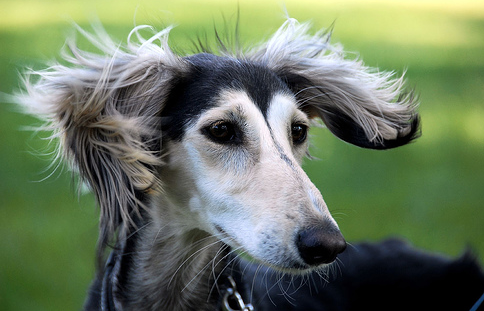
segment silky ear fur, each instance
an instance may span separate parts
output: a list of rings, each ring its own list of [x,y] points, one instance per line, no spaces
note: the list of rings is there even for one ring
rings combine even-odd
[[[264,64],[276,72],[288,85],[294,93],[301,108],[307,112],[310,117],[319,117],[333,134],[344,141],[364,148],[377,149],[387,149],[397,147],[408,143],[420,135],[420,119],[417,112],[418,100],[414,93],[404,90],[404,77],[394,78],[395,74],[383,72],[365,66],[361,61],[346,59],[341,47],[329,44],[331,31],[323,31],[312,35],[308,34],[309,24],[299,24],[294,18],[289,20],[266,42],[250,51],[248,58]]]
[[[146,206],[146,195],[160,190],[161,186],[154,170],[161,164],[161,112],[174,81],[184,74],[187,64],[170,50],[167,44],[169,28],[155,34],[149,39],[143,39],[140,33],[146,26],[136,27],[130,34],[127,46],[120,46],[112,41],[101,27],[97,26],[94,35],[77,29],[103,53],[98,54],[82,51],[72,42],[68,42],[68,50],[63,56],[66,66],[58,63],[43,71],[31,71],[24,78],[25,91],[17,97],[28,113],[46,120],[45,129],[53,131],[52,137],[60,140],[59,155],[70,163],[72,168],[79,173],[81,179],[94,193],[101,209],[99,246],[100,258],[106,244],[129,233],[136,225]],[[130,39],[137,36],[137,41]]]

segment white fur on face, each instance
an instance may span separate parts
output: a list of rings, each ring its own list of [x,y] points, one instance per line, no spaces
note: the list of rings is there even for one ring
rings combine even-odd
[[[300,166],[303,157],[307,150],[307,142],[297,145],[292,144],[291,127],[294,123],[309,125],[308,117],[298,109],[294,97],[280,93],[272,98],[265,118],[261,111],[244,91],[225,91],[217,98],[215,107],[203,113],[199,119],[189,126],[182,141],[169,143],[170,154],[166,171],[162,175],[166,181],[168,196],[172,198],[183,211],[189,213],[193,223],[189,225],[210,232],[232,247],[248,254],[258,260],[281,269],[288,269],[304,267],[304,261],[299,257],[295,242],[296,233],[303,228],[327,221],[334,222],[320,193],[312,183]],[[203,129],[217,121],[231,122],[237,126],[242,134],[242,142],[237,145],[221,144],[213,141],[203,133]]]

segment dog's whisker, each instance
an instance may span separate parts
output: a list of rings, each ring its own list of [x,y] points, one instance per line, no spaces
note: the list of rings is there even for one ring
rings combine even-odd
[[[252,280],[250,288],[250,301],[253,301],[254,293],[254,289],[256,281],[256,279],[259,284],[263,282],[264,278],[259,279],[258,276],[259,273],[263,265],[259,264],[257,264]],[[247,268],[249,265],[250,264],[247,264]],[[266,279],[266,283],[267,285],[267,281]]]
[[[215,277],[213,273],[214,265],[214,261],[217,257],[217,256],[225,251],[229,246],[225,244],[221,244],[218,249],[218,250],[212,259],[205,264],[191,279],[187,282],[181,291],[183,292],[183,291],[187,289],[189,285],[193,282],[206,270],[210,267],[212,267],[212,277],[216,278]],[[219,241],[216,242],[219,243]],[[208,297],[210,296],[209,294]]]
[[[279,283],[279,278],[277,274],[276,279],[276,281],[272,283],[269,283],[268,278],[269,276],[273,276],[273,273],[266,268],[263,277],[266,281],[265,283],[266,295],[264,296],[268,297],[269,301],[271,302],[273,306],[277,306],[276,302],[275,302],[271,296],[271,291],[274,287],[279,286],[278,281]]]
[[[295,288],[294,283],[294,275],[290,275],[290,281],[286,283],[286,287],[284,287],[284,274],[280,272],[279,276],[279,280],[277,283],[279,284],[279,288],[283,296],[287,302],[293,306],[295,306],[295,301],[292,297],[292,295],[289,291],[291,287]]]
[[[157,232],[155,236],[152,241],[152,248],[158,240],[158,238],[163,229],[167,227],[165,226],[168,226],[168,224],[167,224],[160,226],[160,227]]]
[[[213,273],[214,279],[214,283],[211,288],[209,294],[210,297],[215,287],[218,291],[218,283],[219,279],[223,274],[226,269],[237,259],[237,256],[233,256],[233,257],[230,261],[226,262],[223,268],[218,272],[220,274],[216,277]],[[232,250],[231,249],[229,253],[224,255],[217,263],[212,266],[213,267],[213,271],[214,273],[215,269],[216,266],[234,253],[237,253],[238,250],[242,249],[242,247],[238,247],[238,248]]]
[[[179,271],[184,267],[187,262],[192,261],[194,257],[201,255],[206,250],[219,243],[221,243],[217,240],[213,242],[200,248],[184,260],[179,266],[173,273],[168,283],[168,285],[170,285],[176,276]],[[192,281],[199,275],[197,274],[191,281],[186,284],[182,291],[188,286],[189,286]],[[212,238],[213,237],[209,237],[205,239]],[[200,272],[203,272],[203,267],[202,269]]]
[[[195,275],[191,277],[191,279],[186,282],[184,286],[181,290],[180,292],[184,292],[196,279],[204,275],[201,275],[210,267],[211,263],[211,261],[210,261],[204,265]]]

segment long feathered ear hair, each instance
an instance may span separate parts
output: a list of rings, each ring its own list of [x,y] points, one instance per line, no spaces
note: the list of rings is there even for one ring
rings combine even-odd
[[[68,52],[62,56],[68,65],[56,64],[45,70],[28,73],[24,79],[25,91],[17,97],[28,113],[46,120],[45,129],[53,131],[52,138],[60,138],[59,155],[68,161],[94,193],[100,206],[101,213],[100,218],[99,259],[102,259],[105,245],[127,233],[136,223],[145,207],[145,196],[151,192],[160,190],[160,185],[154,171],[161,163],[161,142],[160,115],[174,79],[182,75],[187,66],[183,59],[172,53],[167,44],[169,28],[157,33],[149,39],[143,39],[140,33],[146,26],[138,26],[130,34],[127,45],[123,47],[114,43],[100,26],[94,26],[95,35],[79,30],[102,54],[95,54],[79,50],[73,42],[68,43]],[[154,43],[159,40],[160,46]]]
[[[341,47],[329,44],[331,31],[322,31],[313,35],[308,34],[309,24],[299,24],[295,19],[290,19],[266,42],[247,52],[247,58],[265,64],[285,80],[295,94],[300,106],[312,117],[320,117],[332,133],[344,141],[361,147],[375,149],[387,149],[397,147],[408,143],[420,135],[419,124],[419,116],[416,111],[418,102],[414,93],[405,91],[403,76],[396,79],[394,73],[383,72],[364,66],[361,61],[345,59]]]

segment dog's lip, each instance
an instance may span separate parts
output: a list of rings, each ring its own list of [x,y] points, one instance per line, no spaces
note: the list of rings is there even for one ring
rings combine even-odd
[[[313,272],[314,268],[304,263],[295,261],[287,262],[287,264],[281,265],[268,262],[268,261],[259,259],[253,256],[229,234],[223,229],[223,227],[217,224],[214,224],[214,228],[218,233],[220,239],[230,246],[237,255],[237,257],[241,258],[249,262],[256,263],[281,272],[286,273],[297,275]],[[329,264],[325,264],[324,266]]]
[[[252,256],[248,253],[240,250],[236,250],[237,256],[242,260],[251,264],[255,264],[258,266],[262,266],[269,269],[286,274],[295,275],[305,275],[315,271],[315,268],[307,265],[303,263],[295,262],[291,262],[293,263],[287,265],[283,265],[283,266],[270,263],[256,258]],[[324,266],[328,266],[331,264],[325,264],[318,268],[318,269]]]
[[[217,224],[213,224],[213,225],[215,229],[216,233],[215,235],[222,241],[230,246],[235,249],[245,249],[238,243],[237,243],[235,238],[234,238],[223,229],[223,227]]]
[[[227,238],[231,240],[231,241],[235,241],[220,225],[216,224],[214,224],[214,226],[215,230],[222,236],[219,238]]]

